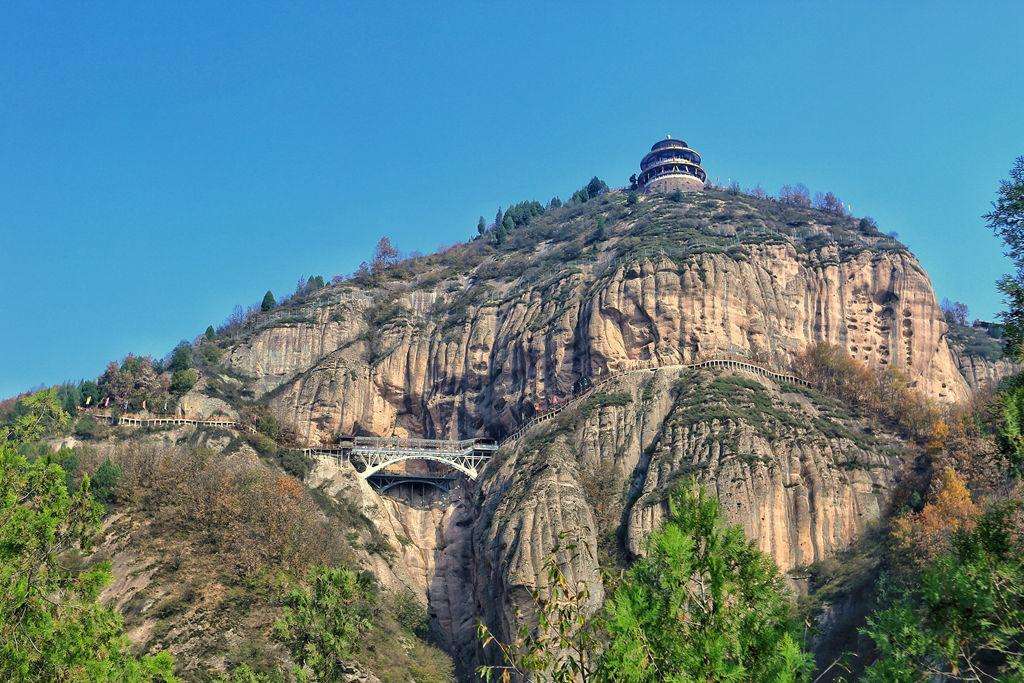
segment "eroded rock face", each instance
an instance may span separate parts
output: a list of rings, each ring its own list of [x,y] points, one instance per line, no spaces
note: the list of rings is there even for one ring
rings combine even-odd
[[[959,368],[970,388],[975,392],[994,387],[1003,379],[1022,371],[1021,365],[1003,357],[994,360],[990,360],[983,357],[969,355],[954,347],[952,351]]]
[[[709,192],[690,195],[680,204],[652,196],[631,209],[619,194],[553,214],[499,250],[482,241],[454,249],[451,259],[412,273],[402,281],[386,278],[328,287],[306,302],[255,320],[227,349],[229,370],[253,396],[265,398],[313,443],[355,433],[464,437],[508,434],[534,413],[564,401],[581,378],[599,376],[637,361],[666,366],[726,355],[756,357],[763,364],[785,369],[800,350],[817,341],[833,342],[863,362],[900,368],[928,395],[947,402],[967,397],[969,389],[946,342],[946,327],[927,276],[909,251],[876,233],[858,233],[854,222],[756,201]],[[485,658],[474,637],[478,619],[507,640],[531,611],[530,591],[546,585],[545,563],[552,557],[571,580],[588,585],[594,610],[604,597],[599,565],[642,554],[646,537],[662,520],[664,495],[678,482],[691,477],[717,493],[724,512],[786,571],[812,564],[848,546],[885,508],[903,457],[899,439],[874,430],[832,400],[756,377],[663,370],[626,376],[576,410],[503,447],[478,481],[455,491],[448,507],[419,507],[381,498],[347,473],[319,465],[309,483],[354,500],[395,550],[389,558],[374,557],[374,570],[388,588],[412,588],[427,598],[433,623],[464,678]],[[598,215],[607,220],[598,238],[592,233]]]
[[[927,276],[914,257],[903,248],[872,248],[880,239],[859,236],[855,246],[830,240],[830,228],[809,222],[803,237],[750,235],[735,226],[737,206],[696,194],[689,212],[706,209],[707,225],[692,240],[716,240],[730,246],[693,248],[684,255],[637,247],[649,221],[665,221],[669,229],[694,222],[664,200],[650,198],[645,213],[636,217],[612,202],[604,241],[541,240],[527,256],[533,262],[570,250],[577,258],[569,265],[556,262],[535,277],[517,277],[512,254],[489,255],[467,272],[425,285],[391,283],[370,290],[346,285],[327,288],[315,300],[263,320],[229,351],[230,364],[257,397],[269,394],[272,404],[317,442],[339,433],[466,435],[510,432],[522,419],[566,396],[580,377],[597,375],[632,361],[672,364],[721,355],[757,356],[778,367],[787,367],[794,354],[815,341],[831,341],[864,362],[901,368],[927,396],[950,401],[965,398],[969,390],[944,339],[946,327]]]
[[[527,433],[523,441],[501,451],[488,467],[473,494],[448,520],[447,544],[440,545],[429,600],[454,661],[476,664],[486,660],[475,639],[475,622],[482,619],[496,633],[509,639],[522,618],[531,618],[531,589],[546,587],[545,562],[552,556],[569,579],[587,584],[595,611],[604,597],[599,563],[643,554],[646,536],[661,522],[668,490],[691,477],[718,495],[724,513],[787,572],[819,561],[850,545],[883,512],[904,457],[903,444],[825,397],[753,376],[701,372],[659,371],[635,374],[617,381],[574,411]]]

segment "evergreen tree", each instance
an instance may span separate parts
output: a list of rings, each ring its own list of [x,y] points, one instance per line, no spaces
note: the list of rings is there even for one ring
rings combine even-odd
[[[494,232],[494,238],[496,244],[500,245],[504,243],[507,237],[507,231],[504,223],[500,223],[497,227]]]
[[[487,225],[486,227],[486,222],[483,216],[480,216],[478,221],[477,228],[478,234],[482,236],[486,231]]]
[[[1015,273],[1001,278],[997,285],[1003,295],[1006,308],[1001,314],[1001,319],[1005,327],[1004,342],[1007,353],[1016,360],[1024,360],[1024,155],[1017,158],[1008,179],[1000,181],[997,197],[993,204],[993,210],[984,216],[988,225],[1003,241],[1007,248],[1006,254],[1014,263]]]
[[[166,369],[172,373],[185,370],[194,367],[194,359],[192,347],[187,341],[182,341],[176,346],[172,352],[169,360],[166,365]]]
[[[516,226],[516,224],[511,214],[506,213],[503,220],[502,225],[506,233],[510,232],[514,230]]]
[[[268,290],[265,294],[261,303],[261,311],[266,312],[271,310],[275,307],[277,303],[272,291]]]
[[[975,517],[967,516],[953,529],[940,514],[934,525],[947,539],[927,546],[935,555],[907,571],[904,556],[898,559],[904,571],[890,575],[883,583],[881,604],[888,606],[869,616],[862,632],[873,640],[879,657],[865,672],[864,680],[881,682],[944,680],[979,681],[1019,681],[1024,670],[1024,547],[1020,527],[1021,501],[1000,502]]]
[[[120,615],[98,602],[99,593],[110,578],[108,562],[81,566],[66,561],[68,551],[88,551],[92,537],[99,531],[101,506],[92,498],[88,476],[74,491],[68,491],[66,471],[46,458],[27,459],[15,452],[19,442],[0,442],[0,679],[15,681],[174,681],[172,658],[166,653],[138,658],[132,654]]]
[[[494,228],[496,229],[503,225],[503,221],[504,215],[500,206],[499,206],[496,214],[494,224]]]
[[[562,200],[558,196],[554,196],[549,202],[548,207],[550,209],[560,208],[562,205]]]
[[[604,609],[609,641],[601,662],[601,671],[608,680],[641,682],[671,680],[708,681],[790,681],[806,679],[812,662],[797,643],[798,632],[782,580],[772,560],[746,540],[740,527],[724,525],[717,501],[692,483],[674,491],[669,498],[666,522],[648,538],[647,554],[630,569]]]
[[[216,331],[211,324],[206,330],[205,335],[206,340],[213,340],[216,335]]]
[[[503,663],[479,668],[478,672],[486,681],[498,674],[508,681],[512,676],[560,681],[610,681],[632,683],[654,683],[664,681],[806,681],[812,667],[811,657],[798,646],[798,627],[780,574],[771,559],[746,540],[739,526],[726,526],[716,501],[691,482],[669,494],[667,520],[647,541],[647,554],[625,573],[601,611],[592,616],[587,585],[566,580],[553,556],[546,562],[547,591],[532,594],[538,617],[537,629],[523,626],[509,644],[498,641],[484,623],[477,628],[483,647],[496,646]]]
[[[353,655],[363,644],[363,640],[372,627],[371,599],[376,595],[376,587],[370,579],[351,570],[314,567],[309,572],[303,586],[294,587],[285,597],[285,609],[282,616],[275,624],[275,636],[288,647],[297,666],[296,672],[298,680],[307,680],[310,672],[320,681],[334,681],[343,679]]]

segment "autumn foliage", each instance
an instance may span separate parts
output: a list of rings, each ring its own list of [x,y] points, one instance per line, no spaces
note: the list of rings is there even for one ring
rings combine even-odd
[[[904,374],[892,367],[871,367],[851,357],[837,346],[824,342],[819,342],[809,346],[796,357],[793,364],[794,371],[825,393],[839,398],[868,415],[897,427],[904,435],[917,439],[925,438],[940,415],[940,410],[933,402],[923,397]]]
[[[275,471],[258,461],[228,456],[205,449],[181,449],[126,447],[117,451],[112,458],[123,470],[119,483],[118,499],[152,514],[156,524],[189,533],[211,546],[238,575],[250,576],[268,568],[302,571],[311,563],[330,564],[345,560],[349,544],[335,535],[307,488],[290,476]]]

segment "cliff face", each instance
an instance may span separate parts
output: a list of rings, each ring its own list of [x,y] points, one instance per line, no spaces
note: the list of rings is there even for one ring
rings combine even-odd
[[[617,192],[598,202],[552,212],[516,233],[512,242],[497,248],[482,239],[360,281],[324,288],[313,297],[253,322],[229,347],[229,367],[256,397],[268,395],[273,406],[307,431],[309,440],[325,440],[338,433],[499,434],[565,396],[580,377],[597,375],[633,360],[673,365],[719,354],[754,356],[784,368],[798,350],[820,339],[835,343],[866,363],[897,366],[912,377],[923,392],[941,400],[962,400],[969,390],[945,341],[946,327],[927,276],[912,255],[889,238],[863,232],[852,221],[745,197],[711,193],[687,195],[681,203],[652,197],[631,208]]]
[[[807,566],[849,546],[882,513],[905,456],[902,443],[816,393],[741,374],[714,374],[706,372],[650,371],[618,379],[579,408],[527,433],[521,442],[501,452],[447,520],[429,593],[434,620],[456,662],[465,664],[487,659],[477,646],[474,629],[478,618],[507,638],[513,634],[519,618],[530,618],[530,590],[546,586],[544,562],[553,556],[568,577],[588,585],[595,610],[604,596],[600,568],[613,570],[631,556],[643,554],[645,539],[661,520],[667,491],[684,479],[693,478],[717,494],[726,515],[787,571]]]
[[[565,400],[578,382],[642,362],[666,367],[715,356],[740,355],[780,369],[811,342],[829,341],[869,364],[895,366],[910,376],[922,392],[944,402],[963,399],[970,390],[947,343],[947,328],[926,274],[905,247],[854,220],[711,191],[686,196],[679,202],[652,196],[631,207],[620,193],[546,213],[499,245],[483,239],[332,285],[251,321],[219,343],[226,356],[221,369],[241,394],[264,399],[312,442],[327,442],[339,434],[460,436],[509,434],[532,415]],[[504,446],[477,482],[465,482],[444,506],[388,500],[351,481],[352,472],[323,461],[308,483],[358,505],[392,547],[392,554],[370,559],[385,586],[414,588],[428,603],[433,625],[465,677],[483,659],[474,634],[479,619],[507,639],[531,610],[530,590],[546,585],[544,563],[554,557],[570,578],[588,584],[595,610],[603,598],[601,569],[618,566],[644,551],[644,539],[662,520],[664,495],[682,479],[693,478],[717,493],[725,513],[786,571],[800,569],[848,547],[884,510],[905,454],[902,443],[828,398],[761,378],[664,369],[618,377],[578,408]]]

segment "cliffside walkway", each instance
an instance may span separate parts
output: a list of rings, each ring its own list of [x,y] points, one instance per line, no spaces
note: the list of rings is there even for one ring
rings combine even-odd
[[[565,411],[575,409],[590,397],[613,381],[630,375],[659,370],[680,370],[711,368],[733,369],[750,372],[777,382],[810,387],[809,382],[793,374],[778,372],[741,358],[717,357],[686,364],[659,364],[655,362],[624,362],[573,394],[568,400],[529,419],[517,430],[498,443],[488,439],[472,439],[456,440],[360,436],[340,438],[336,445],[310,446],[300,451],[307,456],[330,456],[350,464],[360,478],[367,480],[382,493],[402,483],[429,485],[447,491],[452,478],[389,472],[387,467],[408,460],[426,460],[441,463],[475,480],[499,447],[516,443],[531,428],[552,420]],[[150,427],[187,425],[252,431],[252,427],[229,419],[198,419],[181,417],[149,418],[92,414],[96,417],[107,419],[114,425]]]
[[[502,446],[518,441],[526,432],[535,426],[550,421],[566,410],[573,410],[597,391],[617,379],[630,375],[659,370],[679,370],[711,368],[721,368],[748,371],[780,383],[789,383],[810,388],[810,382],[796,375],[777,372],[745,360],[719,357],[687,364],[667,364],[661,365],[649,362],[641,362],[625,363],[615,370],[605,374],[582,391],[574,395],[566,402],[541,413],[527,421],[516,431],[500,442]]]

